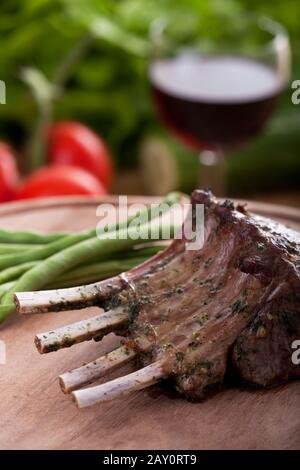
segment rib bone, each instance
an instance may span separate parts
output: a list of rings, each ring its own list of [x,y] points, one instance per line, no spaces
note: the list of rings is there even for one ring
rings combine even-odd
[[[117,349],[101,357],[94,361],[66,373],[60,376],[59,379],[62,390],[65,393],[69,393],[75,390],[91,383],[105,375],[105,374],[114,370],[118,367],[127,363],[133,359],[137,354],[126,346],[122,346]]]
[[[100,305],[101,301],[121,290],[124,285],[124,281],[120,275],[116,277],[92,284],[69,288],[26,292],[19,292],[15,293],[14,298],[17,310],[21,314],[44,313],[80,309],[96,305]]]
[[[128,314],[123,307],[119,307],[86,320],[80,321],[55,330],[39,334],[35,338],[35,343],[37,348],[41,354],[55,351],[62,348],[69,347],[80,342],[89,340],[96,337],[98,340],[106,334],[112,331],[115,331],[124,326],[128,318]]]
[[[72,392],[72,397],[75,401],[78,407],[81,408],[90,406],[124,396],[132,392],[146,388],[158,382],[167,376],[166,372],[163,367],[163,361],[159,360],[135,372],[100,385]]]

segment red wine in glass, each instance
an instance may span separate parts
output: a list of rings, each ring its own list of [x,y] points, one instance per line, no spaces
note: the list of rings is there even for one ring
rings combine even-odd
[[[155,101],[159,115],[164,123],[186,144],[198,150],[205,149],[220,149],[225,150],[232,149],[243,144],[261,132],[273,110],[277,99],[282,90],[282,84],[274,68],[264,63],[244,57],[220,55],[206,57],[189,53],[184,53],[172,58],[154,60],[150,68],[150,78]]]

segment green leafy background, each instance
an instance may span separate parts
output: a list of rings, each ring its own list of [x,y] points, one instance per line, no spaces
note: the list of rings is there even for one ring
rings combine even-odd
[[[142,136],[153,126],[157,125],[152,108],[147,77],[147,50],[149,26],[154,19],[161,16],[177,16],[185,24],[190,24],[191,30],[196,32],[200,25],[218,31],[215,13],[230,25],[235,25],[235,18],[241,11],[263,13],[281,22],[289,30],[293,51],[293,78],[300,78],[299,1],[293,0],[193,0],[2,0],[0,6],[0,34],[1,38],[0,61],[0,78],[7,83],[7,105],[0,105],[0,136],[12,142],[21,149],[36,120],[37,106],[28,88],[21,79],[21,69],[26,66],[36,68],[52,81],[59,65],[70,49],[86,34],[93,34],[94,38],[92,45],[82,60],[75,67],[67,83],[65,92],[55,103],[54,111],[55,119],[78,119],[92,126],[108,140],[119,166],[131,166],[136,164],[137,147]],[[297,184],[297,171],[299,171],[300,152],[298,107],[292,106],[288,89],[276,114],[271,135],[275,134],[274,149],[278,154],[278,142],[284,142],[283,152],[289,157],[278,155],[277,159],[286,159],[285,168],[291,168],[287,181],[289,187]],[[233,160],[233,177],[236,191],[243,191],[238,182],[238,172],[243,166],[239,159]],[[270,168],[272,165],[272,139],[268,138],[267,149],[258,142],[258,152],[268,155]],[[295,129],[292,137],[279,139],[285,128],[291,133],[290,121]],[[274,177],[274,187],[285,185]],[[258,158],[256,164],[261,164]]]

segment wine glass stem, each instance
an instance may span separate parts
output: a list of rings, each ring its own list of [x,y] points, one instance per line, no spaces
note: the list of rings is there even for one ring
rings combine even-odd
[[[226,184],[226,164],[224,155],[222,151],[218,151],[204,150],[199,155],[200,166],[199,183],[199,187],[204,188],[209,187],[213,192],[217,196],[221,197],[226,196],[227,191]]]

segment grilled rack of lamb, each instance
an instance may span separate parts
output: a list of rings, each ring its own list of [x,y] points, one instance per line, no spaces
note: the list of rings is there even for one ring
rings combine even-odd
[[[19,313],[57,311],[82,308],[93,305],[104,307],[105,311],[97,316],[53,331],[36,335],[35,342],[40,353],[50,352],[90,339],[99,340],[106,334],[113,331],[124,336],[124,340],[119,348],[91,363],[62,375],[60,381],[64,393],[71,392],[78,406],[83,407],[114,398],[151,385],[165,378],[172,378],[178,390],[191,399],[201,399],[208,388],[222,382],[227,367],[234,366],[241,378],[249,383],[265,387],[300,377],[300,366],[294,365],[291,359],[293,341],[300,338],[300,234],[266,218],[250,214],[241,206],[236,207],[229,201],[219,203],[209,191],[195,190],[191,198],[193,212],[197,204],[205,204],[204,246],[198,250],[186,250],[185,238],[174,240],[167,249],[131,271],[92,285],[53,291],[17,293],[15,297]],[[96,386],[83,388],[112,370],[136,358],[142,368],[130,374]]]

